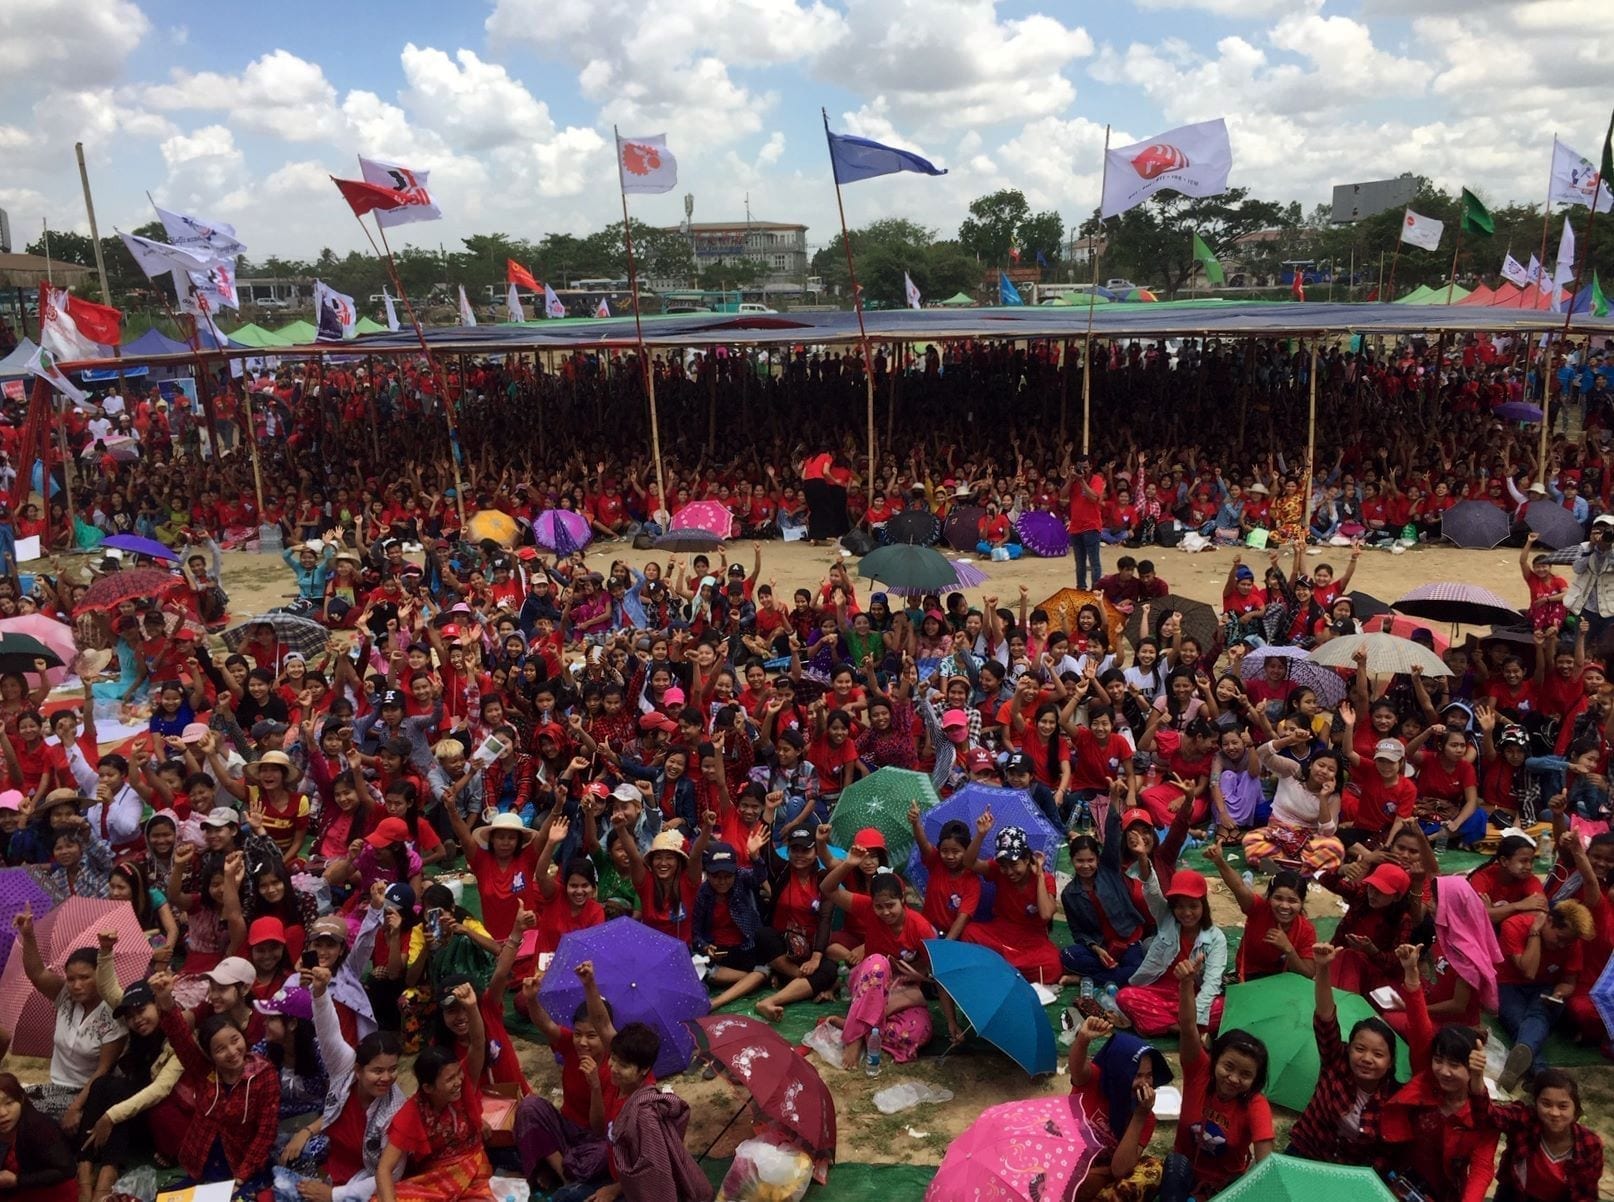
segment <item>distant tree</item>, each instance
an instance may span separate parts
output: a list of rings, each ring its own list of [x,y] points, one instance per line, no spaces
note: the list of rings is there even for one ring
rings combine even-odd
[[[1170,297],[1186,284],[1197,265],[1192,253],[1192,236],[1197,232],[1218,258],[1230,255],[1238,238],[1256,231],[1278,227],[1299,216],[1278,203],[1249,198],[1248,189],[1234,188],[1216,197],[1192,198],[1173,192],[1161,193],[1100,226],[1096,213],[1080,226],[1082,236],[1101,236],[1106,243],[1100,270],[1110,276],[1126,276],[1141,285],[1160,288]]]
[[[960,225],[958,241],[985,264],[1007,264],[1009,251],[1017,234],[1030,215],[1029,206],[1023,193],[1016,189],[1002,189],[971,201],[968,216]]]

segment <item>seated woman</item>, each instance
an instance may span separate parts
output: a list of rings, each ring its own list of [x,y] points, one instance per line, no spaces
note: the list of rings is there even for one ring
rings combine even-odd
[[[1239,982],[1290,971],[1313,977],[1315,971],[1311,951],[1316,941],[1316,929],[1303,912],[1308,882],[1297,873],[1283,869],[1269,879],[1265,897],[1257,895],[1225,859],[1220,839],[1212,840],[1205,849],[1205,857],[1214,865],[1246,920],[1236,959]]]
[[[703,858],[704,879],[694,899],[694,949],[712,957],[712,983],[726,987],[711,1001],[714,1011],[766,985],[776,964],[782,964],[787,949],[782,936],[762,923],[760,895],[768,878],[765,859],[772,851],[766,826],[755,830],[745,848],[746,864],[733,846],[722,842],[710,843]]]
[[[420,1087],[393,1117],[375,1178],[379,1202],[450,1202],[488,1198],[492,1169],[482,1141],[482,1096],[477,1084],[482,1078],[485,1037],[473,987],[466,982],[455,989],[456,1002],[472,1019],[464,1067],[451,1049],[431,1045],[418,1056],[413,1070]]]
[[[1066,983],[1059,952],[1049,936],[1049,927],[1056,911],[1052,872],[1046,869],[1043,852],[1033,852],[1024,828],[1009,826],[997,830],[994,858],[977,869],[986,880],[996,885],[992,920],[971,922],[963,931],[962,941],[978,944],[998,952],[1030,981],[1051,985]]]
[[[1146,929],[1149,918],[1142,882],[1126,874],[1121,865],[1122,822],[1119,808],[1112,804],[1103,819],[1103,844],[1086,834],[1074,834],[1069,841],[1073,877],[1061,894],[1061,902],[1074,943],[1061,951],[1061,966],[1069,973],[1094,982],[1101,990],[1112,984],[1118,988],[1128,984],[1143,959]],[[1112,785],[1112,799],[1123,797],[1126,784],[1119,780]]]
[[[1117,1026],[1136,1028],[1143,1036],[1163,1035],[1177,1029],[1179,1012],[1175,972],[1181,964],[1190,964],[1198,982],[1195,1005],[1198,1025],[1213,1030],[1220,1026],[1223,981],[1226,965],[1226,936],[1212,921],[1205,878],[1193,870],[1179,869],[1163,889],[1147,858],[1141,860],[1146,901],[1156,925],[1156,934],[1148,941],[1142,961],[1129,983],[1117,993],[1118,1016],[1113,1020]]]
[[[1379,986],[1395,986],[1402,977],[1393,949],[1409,941],[1423,915],[1424,907],[1412,897],[1412,878],[1396,861],[1386,860],[1364,874],[1354,863],[1344,872],[1323,873],[1318,883],[1343,898],[1348,908],[1332,939],[1339,950],[1333,964],[1333,979],[1337,988],[1366,995]]]
[[[1153,1109],[1155,1090],[1171,1082],[1173,1075],[1162,1053],[1139,1038],[1124,1032],[1115,1032],[1105,1019],[1089,1015],[1078,1029],[1069,1058],[1070,1089],[1093,1129],[1100,1149],[1076,1195],[1078,1202],[1124,1202],[1152,1195],[1160,1187],[1163,1165],[1161,1158],[1145,1155],[1156,1125]],[[1107,1039],[1099,1053],[1089,1060],[1088,1049],[1094,1040]]]
[[[1484,1039],[1476,1029],[1451,1024],[1435,1031],[1418,997],[1408,998],[1409,1034],[1413,1079],[1383,1104],[1380,1138],[1387,1146],[1382,1154],[1396,1163],[1398,1175],[1420,1191],[1429,1202],[1477,1202],[1485,1197],[1493,1179],[1499,1132],[1481,1110],[1476,1093],[1484,1095]]]
[[[14,1074],[0,1072],[0,1195],[18,1202],[77,1202],[80,1187],[75,1180],[73,1154],[60,1128],[47,1115],[36,1109]]]
[[[1535,874],[1536,841],[1521,833],[1503,835],[1491,860],[1470,873],[1468,879],[1475,892],[1484,900],[1491,922],[1499,927],[1509,916],[1529,912],[1541,912],[1547,908],[1545,889]]]
[[[1581,1123],[1582,1109],[1578,1082],[1564,1071],[1548,1069],[1538,1074],[1532,1083],[1530,1103],[1493,1103],[1483,1088],[1473,1096],[1477,1114],[1508,1136],[1497,1175],[1496,1202],[1597,1202],[1605,1155],[1602,1138]]]
[[[1542,1051],[1551,1030],[1564,1018],[1565,1002],[1576,990],[1578,978],[1590,970],[1584,962],[1584,949],[1596,933],[1591,913],[1579,901],[1565,900],[1553,905],[1549,911],[1515,914],[1504,920],[1497,937],[1503,956],[1497,972],[1499,999],[1498,1016],[1507,1035],[1515,1041],[1497,1084],[1505,1091],[1511,1091],[1521,1079],[1543,1066]]]
[[[149,981],[161,1015],[161,1026],[185,1070],[179,1088],[188,1089],[197,1099],[179,1151],[179,1163],[192,1184],[234,1180],[237,1198],[255,1199],[259,1190],[270,1184],[269,1167],[279,1119],[280,1086],[278,1074],[265,1059],[250,1054],[246,1038],[228,1015],[216,1014],[203,1020],[194,1034],[172,996],[173,976],[165,971],[154,974]]]
[[[1302,772],[1301,765],[1281,752],[1288,748],[1310,745],[1313,735],[1309,729],[1288,727],[1280,736],[1260,746],[1256,752],[1263,768],[1279,777],[1269,824],[1242,837],[1246,858],[1251,868],[1261,870],[1269,860],[1312,873],[1336,869],[1344,860],[1344,846],[1336,836],[1343,774],[1337,752],[1326,752],[1313,756]]]
[[[474,1022],[468,1008],[458,1003],[460,984],[474,984],[466,974],[450,973],[435,981],[436,997],[433,1044],[451,1049],[466,1068],[478,1028],[482,1042],[484,1075],[473,1082],[480,1092],[488,1092],[495,1086],[513,1087],[518,1097],[527,1095],[531,1090],[504,1022],[504,1002],[523,943],[538,923],[538,916],[525,908],[518,913],[515,926],[500,946],[491,975],[475,1004],[481,1023]]]
[[[827,952],[835,909],[824,906],[820,886],[822,877],[815,829],[792,827],[786,834],[786,857],[782,863],[775,858],[771,885],[772,905],[769,926],[783,942],[785,963],[779,972],[786,982],[778,991],[755,1005],[759,1016],[771,1022],[780,1021],[785,1005],[818,997],[822,1000],[836,988],[838,968]],[[827,842],[829,827],[822,827]]]

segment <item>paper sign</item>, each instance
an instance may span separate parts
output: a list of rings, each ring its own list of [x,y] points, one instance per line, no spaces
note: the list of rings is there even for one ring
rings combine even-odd
[[[18,564],[23,563],[41,558],[41,537],[37,536],[15,539],[15,559]]]

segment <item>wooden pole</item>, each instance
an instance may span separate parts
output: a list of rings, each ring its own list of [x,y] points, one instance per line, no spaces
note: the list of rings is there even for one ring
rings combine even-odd
[[[1456,235],[1451,267],[1446,305],[1451,306],[1454,294],[1458,257],[1461,247],[1463,228],[1462,220],[1460,218]]]
[[[1393,298],[1396,272],[1405,224],[1406,213],[1411,210],[1405,210],[1402,224],[1398,229],[1397,238],[1392,256],[1388,283],[1386,290],[1380,296],[1381,303],[1389,303]]]
[[[113,306],[105,265],[103,249],[99,238],[82,141],[74,144],[83,193],[103,304]],[[125,390],[126,385],[121,362],[121,342],[113,345],[113,357],[119,361],[117,372],[120,397]],[[64,464],[64,475],[68,469]]]
[[[659,424],[654,385],[654,373],[643,335],[640,300],[624,179],[622,173],[622,156],[619,131],[613,126],[624,227],[624,236],[638,355],[643,376],[648,404],[651,427],[651,441],[658,500],[663,510],[667,509],[669,502],[665,486],[659,435]],[[648,521],[657,522],[657,513],[652,509],[647,515]]]
[[[1066,440],[1068,423],[1068,393],[1069,373],[1071,365],[1071,343],[1069,339],[1064,339],[1061,344],[1060,381],[1059,440],[1061,448]]]
[[[373,355],[366,355],[366,373],[368,388],[367,404],[371,427],[373,450],[377,463],[381,463],[378,425],[379,421],[376,396],[375,360]]]
[[[1095,236],[1090,248],[1092,252],[1092,290],[1089,295],[1086,333],[1083,344],[1082,405],[1082,429],[1081,452],[1085,455],[1090,453],[1091,387],[1093,369],[1092,347],[1094,314],[1098,284],[1099,264],[1098,240]],[[1107,184],[1107,167],[1111,128],[1107,123],[1106,127],[1103,166],[1101,173],[1101,199]],[[1102,215],[1098,224],[1099,235],[1103,230]]]
[[[1313,506],[1315,467],[1316,406],[1317,396],[1317,339],[1312,340],[1310,352],[1308,429],[1305,478],[1304,482],[1305,496],[1301,537],[1303,541],[1307,535]]]
[[[897,367],[901,352],[901,343],[892,343],[888,363],[888,392],[887,441],[888,445],[894,445],[895,441],[894,430],[897,402],[898,373]]]
[[[872,354],[865,325],[860,290],[856,279],[854,259],[847,226],[838,172],[833,171],[834,157],[826,110],[821,108],[826,138],[826,146],[830,150],[840,222],[865,372],[866,390],[866,417],[869,467],[865,483],[870,507],[874,506],[878,460],[875,412],[875,391]]]

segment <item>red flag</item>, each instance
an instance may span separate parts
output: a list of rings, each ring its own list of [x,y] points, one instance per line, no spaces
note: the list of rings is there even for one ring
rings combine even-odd
[[[1297,269],[1292,276],[1292,298],[1296,301],[1303,302],[1305,299],[1304,282],[1304,273]]]
[[[374,210],[394,210],[412,203],[408,196],[397,190],[358,180],[339,179],[331,177],[356,215],[360,217]]]
[[[507,284],[514,284],[525,288],[535,293],[543,292],[543,286],[538,282],[534,278],[526,268],[512,259],[507,259]]]
[[[69,295],[66,308],[81,332],[101,345],[116,346],[121,341],[121,323],[123,315],[119,309]]]

